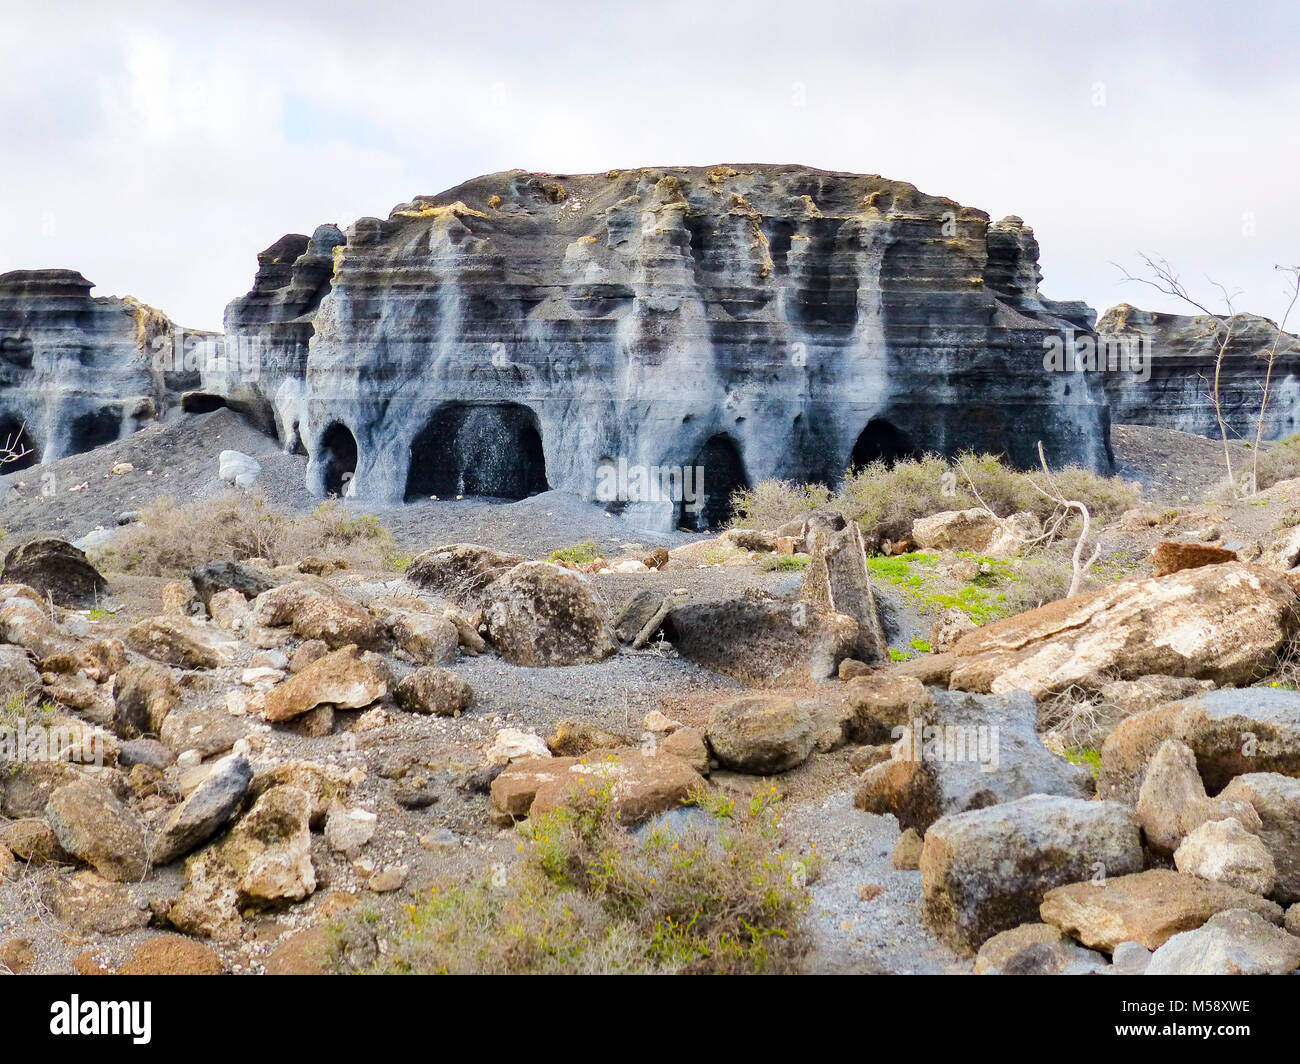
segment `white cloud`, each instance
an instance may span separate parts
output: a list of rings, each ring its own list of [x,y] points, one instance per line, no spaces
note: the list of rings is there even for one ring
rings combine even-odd
[[[1255,4],[1252,18],[1203,0],[1153,5],[933,3],[707,5],[691,2],[553,7],[512,0],[454,11],[423,3],[360,5],[327,0],[294,6],[256,3],[137,5],[121,14],[45,1],[1,16],[0,80],[0,269],[59,265],[80,269],[106,292],[130,292],[191,325],[217,327],[224,304],[249,287],[258,251],[285,233],[365,213],[381,215],[412,195],[439,191],[484,172],[517,167],[572,173],[647,164],[774,161],[882,173],[991,212],[1022,215],[1039,234],[1047,294],[1106,306],[1122,300],[1163,307],[1148,290],[1121,286],[1111,259],[1133,266],[1138,250],[1164,253],[1196,284],[1207,273],[1247,292],[1242,305],[1277,315],[1282,301],[1273,262],[1300,260],[1300,224],[1291,207],[1300,146],[1288,132],[1300,104],[1300,78],[1287,51],[1300,15],[1283,3]]]

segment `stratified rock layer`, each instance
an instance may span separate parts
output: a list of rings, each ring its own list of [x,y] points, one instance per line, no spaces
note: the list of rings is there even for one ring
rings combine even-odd
[[[1212,400],[1217,354],[1226,335],[1228,343],[1219,377],[1220,404],[1230,437],[1254,439],[1270,355],[1274,355],[1269,401],[1264,414],[1262,439],[1275,440],[1300,431],[1300,336],[1279,333],[1273,322],[1255,315],[1239,314],[1230,319],[1210,315],[1188,316],[1148,312],[1123,304],[1106,311],[1096,327],[1102,337],[1141,342],[1150,355],[1149,366],[1139,372],[1109,371],[1102,374],[1114,422],[1151,425],[1214,437],[1220,433]]]
[[[181,331],[160,312],[133,299],[91,298],[92,282],[73,270],[20,270],[0,275],[0,444],[19,445],[26,455],[5,467],[7,471],[79,453],[117,439],[160,417],[178,400],[179,393],[200,383],[200,365],[221,348],[219,339],[205,333]]]
[[[285,445],[306,447],[310,487],[376,501],[460,494],[518,497],[549,487],[642,510],[647,526],[717,523],[732,489],[768,476],[835,482],[852,462],[971,447],[1007,453],[1014,462],[1033,465],[1040,438],[1051,462],[1109,468],[1106,403],[1097,376],[1045,371],[1043,341],[1073,328],[1087,335],[1094,316],[1083,304],[1055,304],[1038,296],[1037,243],[1017,217],[994,224],[981,212],[880,177],[822,172],[793,165],[617,170],[601,175],[494,174],[396,208],[389,217],[282,239],[261,255],[254,290],[227,309],[228,348],[259,350],[257,379],[205,377],[204,386],[275,426]]]

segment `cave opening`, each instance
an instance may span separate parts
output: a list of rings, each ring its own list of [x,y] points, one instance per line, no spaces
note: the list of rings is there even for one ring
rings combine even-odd
[[[681,525],[695,531],[704,531],[724,526],[730,520],[732,513],[731,497],[735,491],[748,489],[750,485],[739,447],[731,436],[719,433],[709,438],[698,453],[684,481],[694,486],[695,499],[683,499]]]
[[[336,422],[327,429],[321,439],[322,465],[322,483],[326,493],[341,496],[345,494],[347,486],[356,471],[358,459],[358,446],[353,434],[344,424]]]
[[[517,500],[548,490],[542,437],[537,415],[528,407],[514,403],[449,403],[438,409],[412,441],[405,497],[409,501],[436,496],[441,499],[462,495]]]
[[[73,419],[69,427],[68,454],[79,454],[117,440],[121,433],[121,418],[119,412],[105,408],[84,413]]]
[[[882,418],[874,418],[869,421],[854,445],[850,459],[850,468],[862,468],[874,462],[882,462],[891,467],[900,460],[920,458],[921,454],[909,436],[892,423]]]
[[[221,396],[215,394],[198,391],[184,392],[181,398],[181,406],[182,412],[196,414],[209,413],[227,406],[226,400]]]
[[[23,419],[11,414],[0,415],[0,474],[14,472],[32,467],[40,461],[40,455]]]

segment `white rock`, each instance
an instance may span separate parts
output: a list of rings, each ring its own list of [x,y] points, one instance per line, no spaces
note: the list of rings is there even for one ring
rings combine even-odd
[[[484,749],[485,756],[490,764],[508,764],[513,761],[530,758],[548,758],[552,756],[544,740],[535,734],[511,728],[505,728],[498,731],[492,743]]]
[[[1180,872],[1265,895],[1273,891],[1277,876],[1275,862],[1260,838],[1252,834],[1235,818],[1205,822],[1186,836],[1174,854],[1175,865]]]
[[[219,476],[222,481],[244,488],[252,487],[261,471],[261,467],[257,460],[242,452],[231,450],[223,450],[219,456]]]

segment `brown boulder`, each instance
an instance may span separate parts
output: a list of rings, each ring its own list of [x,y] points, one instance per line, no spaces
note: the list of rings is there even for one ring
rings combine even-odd
[[[382,698],[387,692],[387,684],[372,665],[363,659],[357,646],[345,646],[315,661],[282,683],[269,690],[261,699],[260,711],[263,718],[271,722],[282,722],[298,717],[324,704],[346,709],[360,709]]]
[[[1214,915],[1229,909],[1247,909],[1279,925],[1284,917],[1281,907],[1247,891],[1163,869],[1153,869],[1143,872],[1106,878],[1104,882],[1078,882],[1048,891],[1041,906],[1041,920],[1055,926],[1087,946],[1111,953],[1121,942],[1134,941],[1153,951],[1175,934],[1200,927]]]
[[[1152,554],[1153,576],[1160,577],[1184,570],[1238,561],[1238,555],[1234,551],[1202,543],[1162,541],[1154,549]]]
[[[1059,601],[983,627],[957,641],[948,684],[953,688],[982,692],[1021,689],[1039,697],[1074,687],[1093,692],[1112,680],[1158,674],[1214,680],[1217,684],[1243,684],[1269,671],[1300,626],[1300,600],[1280,574],[1237,562],[1176,572],[1169,576],[1128,582]]]

